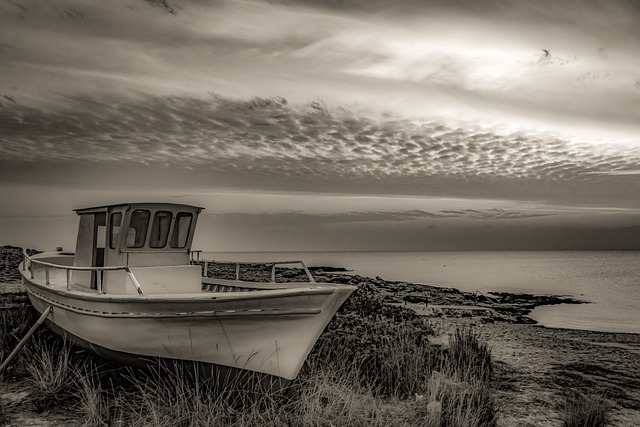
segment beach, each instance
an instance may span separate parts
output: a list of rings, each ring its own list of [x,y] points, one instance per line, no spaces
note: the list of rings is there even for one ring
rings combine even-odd
[[[457,328],[470,327],[489,344],[496,367],[495,394],[499,401],[500,413],[499,426],[561,426],[559,410],[566,395],[575,392],[606,398],[613,405],[612,418],[613,426],[640,426],[640,334],[606,332],[572,329],[549,328],[538,325],[526,315],[537,306],[554,305],[563,301],[563,297],[538,296],[522,294],[505,294],[510,300],[506,305],[507,311],[499,314],[500,308],[484,310],[468,310],[463,307],[476,297],[453,289],[411,284],[405,282],[383,281],[378,278],[372,280],[392,295],[389,290],[397,290],[392,298],[401,301],[393,304],[410,308],[418,314],[427,318],[441,334],[441,340],[446,342]],[[419,295],[424,295],[435,304],[405,301],[414,299]],[[567,303],[575,302],[568,298]]]
[[[540,327],[527,316],[535,307],[544,304],[558,304],[573,301],[558,297],[511,294],[496,296],[500,302],[486,300],[480,296],[450,288],[444,288],[354,275],[324,267],[313,269],[317,280],[349,283],[372,290],[383,303],[409,308],[431,325],[436,333],[433,338],[433,343],[445,345],[458,328],[470,328],[489,345],[494,363],[494,377],[491,387],[499,408],[498,426],[560,426],[560,408],[566,394],[576,391],[586,394],[604,397],[612,406],[612,425],[627,426],[640,425],[640,334],[614,333]],[[75,423],[73,419],[60,418],[60,414],[35,414],[26,403],[29,393],[3,381],[1,398],[6,404],[10,419],[16,421],[7,425],[67,425]],[[2,247],[1,279],[4,305],[14,301],[27,307],[15,268],[16,261],[20,259],[21,248]]]
[[[508,381],[497,387],[499,399],[503,402],[502,425],[514,425],[549,426],[558,425],[557,410],[561,395],[574,389],[583,393],[608,396],[615,406],[613,421],[616,425],[629,426],[640,425],[640,336],[633,334],[613,334],[585,331],[552,329],[526,325],[503,324],[481,325],[477,329],[490,345],[495,360],[503,371],[497,375]]]
[[[592,395],[606,396],[614,406],[612,424],[620,426],[640,426],[640,334],[620,334],[578,330],[545,328],[536,325],[518,324],[505,322],[483,323],[476,319],[462,318],[442,319],[443,327],[471,326],[489,344],[496,367],[497,382],[494,389],[501,408],[498,426],[560,426],[559,409],[564,395],[573,390]]]

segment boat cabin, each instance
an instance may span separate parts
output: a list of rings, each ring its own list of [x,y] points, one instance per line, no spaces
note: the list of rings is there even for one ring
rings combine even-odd
[[[128,266],[141,283],[145,282],[145,292],[152,290],[156,293],[172,293],[199,292],[201,288],[201,275],[200,266],[189,265],[189,255],[198,216],[202,208],[188,205],[165,203],[131,203],[80,209],[75,210],[80,218],[74,260],[74,267],[105,267]],[[124,270],[112,270],[106,269],[95,271],[73,271],[73,286],[93,289],[101,293],[122,294],[135,294],[136,290]]]

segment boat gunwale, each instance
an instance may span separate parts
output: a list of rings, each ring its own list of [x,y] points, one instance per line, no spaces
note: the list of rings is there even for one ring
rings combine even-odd
[[[228,301],[276,298],[284,296],[307,295],[318,295],[329,294],[338,289],[356,288],[355,286],[331,283],[309,283],[310,286],[272,289],[261,289],[248,292],[225,292],[203,291],[195,293],[173,294],[146,294],[140,295],[96,294],[73,290],[61,290],[25,277],[23,272],[23,279],[33,286],[41,288],[61,296],[65,296],[83,300],[101,302],[131,302],[200,302],[208,300],[221,300]],[[26,271],[21,268],[21,272]]]
[[[86,309],[65,304],[50,298],[38,292],[32,290],[28,290],[29,294],[45,303],[59,308],[79,314],[96,317],[113,318],[150,318],[154,319],[165,318],[179,318],[183,319],[233,317],[253,316],[292,315],[316,315],[321,313],[322,309],[235,309],[219,310],[167,312],[153,311],[155,312],[109,312]]]

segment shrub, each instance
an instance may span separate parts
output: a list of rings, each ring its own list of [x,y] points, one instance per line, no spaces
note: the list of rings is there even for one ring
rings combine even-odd
[[[367,282],[362,283],[357,283],[358,287],[340,308],[337,315],[349,314],[364,318],[374,319],[383,318],[396,323],[419,321],[419,317],[414,311],[401,306],[393,306],[385,303],[378,288],[374,284]]]
[[[430,331],[405,323],[397,324],[385,318],[370,319],[351,314],[334,317],[332,328],[321,336],[310,357],[311,362],[324,363],[334,368],[359,374],[355,378],[362,387],[371,388],[378,396],[407,397],[423,390],[430,371],[434,364],[432,358],[432,349],[426,338]]]

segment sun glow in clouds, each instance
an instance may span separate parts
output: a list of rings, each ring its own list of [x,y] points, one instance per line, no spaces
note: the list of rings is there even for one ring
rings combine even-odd
[[[469,90],[478,90],[509,89],[517,85],[521,78],[540,62],[541,57],[525,47],[505,46],[497,47],[485,46],[471,47],[466,43],[453,39],[435,38],[422,39],[420,33],[404,35],[397,37],[389,36],[389,33],[361,34],[346,33],[331,40],[329,45],[325,44],[323,48],[331,51],[338,46],[351,52],[350,56],[358,58],[353,65],[346,67],[345,72],[352,74],[392,80],[405,80],[431,85],[438,84],[460,86]]]

